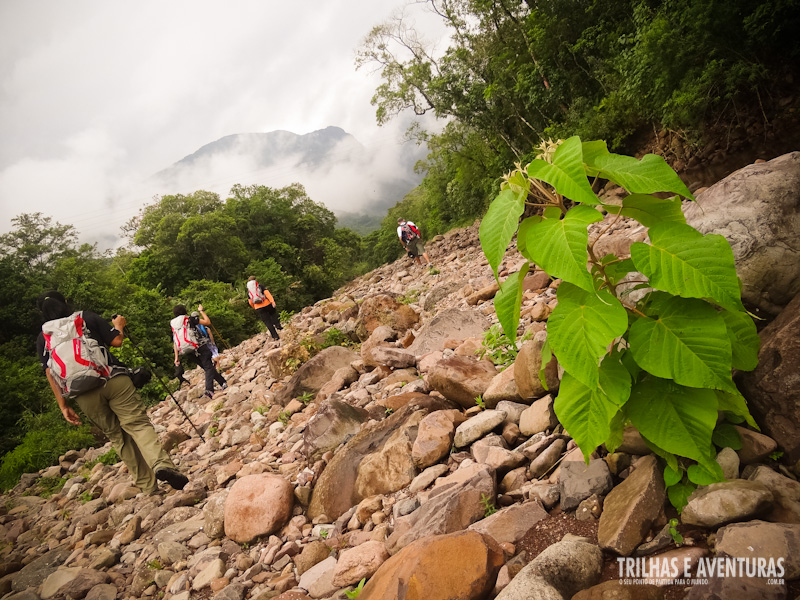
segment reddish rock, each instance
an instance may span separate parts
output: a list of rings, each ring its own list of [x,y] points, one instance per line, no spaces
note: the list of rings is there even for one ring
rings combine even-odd
[[[549,389],[543,387],[539,378],[539,373],[541,366],[541,351],[543,343],[537,339],[527,340],[522,346],[513,365],[514,373],[514,378],[520,396],[524,401],[542,397],[549,393],[553,393],[557,390],[559,385],[557,361],[553,358],[547,365],[545,372],[545,379]]]
[[[240,543],[250,542],[257,537],[270,534],[281,528],[291,516],[294,498],[294,492],[290,483],[280,476],[270,474],[249,475],[240,479],[233,485],[224,505],[224,528],[226,536]]]
[[[504,561],[502,549],[490,538],[476,532],[467,531],[446,535],[425,537],[408,546],[384,563],[368,582],[359,596],[360,600],[478,600],[484,598],[492,589],[498,572]]]
[[[418,468],[423,469],[436,463],[448,454],[452,445],[457,422],[463,422],[463,417],[459,411],[453,410],[435,411],[427,416],[419,423],[418,432],[412,450],[412,459]]]
[[[444,396],[465,408],[476,406],[476,398],[483,395],[486,391],[497,373],[495,366],[488,360],[479,361],[471,358],[454,356],[454,357],[440,361],[428,375],[428,384]]]

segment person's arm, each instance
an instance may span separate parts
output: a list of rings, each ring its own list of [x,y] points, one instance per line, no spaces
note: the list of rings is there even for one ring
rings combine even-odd
[[[276,305],[276,304],[271,294],[268,289],[263,289],[263,294],[265,298],[266,301],[271,304],[274,309]]]
[[[48,381],[56,399],[60,409],[66,421],[76,426],[81,425],[81,420],[75,411],[70,407],[68,405],[53,377],[49,368],[48,367],[45,371]]]
[[[116,315],[112,320],[112,324],[117,331],[118,331],[118,335],[109,341],[110,345],[116,347],[121,347],[124,340],[124,329],[127,323],[127,321],[125,317],[121,315]]]
[[[210,319],[204,311],[203,308],[202,304],[198,304],[198,310],[202,316],[202,318],[198,320],[199,324],[206,326],[210,326],[211,322]]]

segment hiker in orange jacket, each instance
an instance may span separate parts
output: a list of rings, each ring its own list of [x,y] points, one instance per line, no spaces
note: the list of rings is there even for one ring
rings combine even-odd
[[[277,330],[282,329],[276,308],[276,304],[272,296],[268,290],[259,285],[254,276],[250,276],[247,283],[248,299],[249,304],[254,308],[257,314],[265,324],[274,340],[280,340]]]

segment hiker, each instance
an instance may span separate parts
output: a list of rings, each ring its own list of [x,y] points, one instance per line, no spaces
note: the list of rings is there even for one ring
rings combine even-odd
[[[203,309],[202,305],[197,305],[201,317],[187,316],[187,311],[185,305],[176,305],[173,309],[174,318],[169,322],[172,330],[174,357],[174,363],[176,367],[176,374],[181,380],[183,372],[181,361],[181,356],[186,356],[205,371],[205,395],[209,398],[213,397],[215,380],[223,389],[227,388],[226,380],[217,370],[213,361],[212,352],[206,339],[200,337],[198,330],[199,325],[209,326],[211,322]]]
[[[420,256],[425,258],[428,267],[432,266],[430,259],[423,245],[420,232],[413,222],[405,220],[404,218],[398,218],[397,234],[401,243],[410,256],[415,260],[417,264],[421,264]]]
[[[56,291],[48,291],[37,298],[37,306],[43,317],[42,332],[36,341],[36,349],[46,376],[63,415],[70,424],[81,425],[81,419],[68,402],[74,400],[89,420],[105,434],[127,467],[136,484],[146,495],[158,492],[157,481],[164,481],[177,490],[183,489],[188,482],[188,478],[178,470],[161,444],[126,368],[107,348],[122,346],[126,318],[120,315],[114,316],[111,326],[105,319],[90,311],[72,312],[63,295]]]
[[[211,330],[205,325],[199,322],[200,315],[198,311],[193,311],[191,314],[192,317],[198,318],[198,325],[197,327],[201,337],[205,339],[211,352],[212,360],[216,368],[219,369],[219,363],[221,359],[218,348],[216,344]],[[202,305],[198,305],[198,309],[202,310]],[[208,327],[211,327],[210,322]]]
[[[257,314],[265,324],[274,340],[280,340],[279,335],[277,331],[282,329],[276,308],[276,304],[268,289],[263,288],[257,281],[255,276],[250,276],[247,282],[248,302],[255,310]]]

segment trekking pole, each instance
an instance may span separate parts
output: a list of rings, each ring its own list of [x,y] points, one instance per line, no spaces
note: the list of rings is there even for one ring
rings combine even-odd
[[[215,326],[214,327],[213,323],[210,325],[216,337],[221,340],[224,345],[226,349],[230,349],[231,347],[227,342],[219,333]]]
[[[162,379],[157,375],[152,367],[153,363],[147,358],[142,350],[132,339],[129,334],[127,326],[124,328],[123,332],[137,351],[140,356],[145,362],[147,365],[148,370],[172,399],[180,411],[198,435],[203,442],[206,442],[201,432],[195,425],[169,389],[164,383]]]

